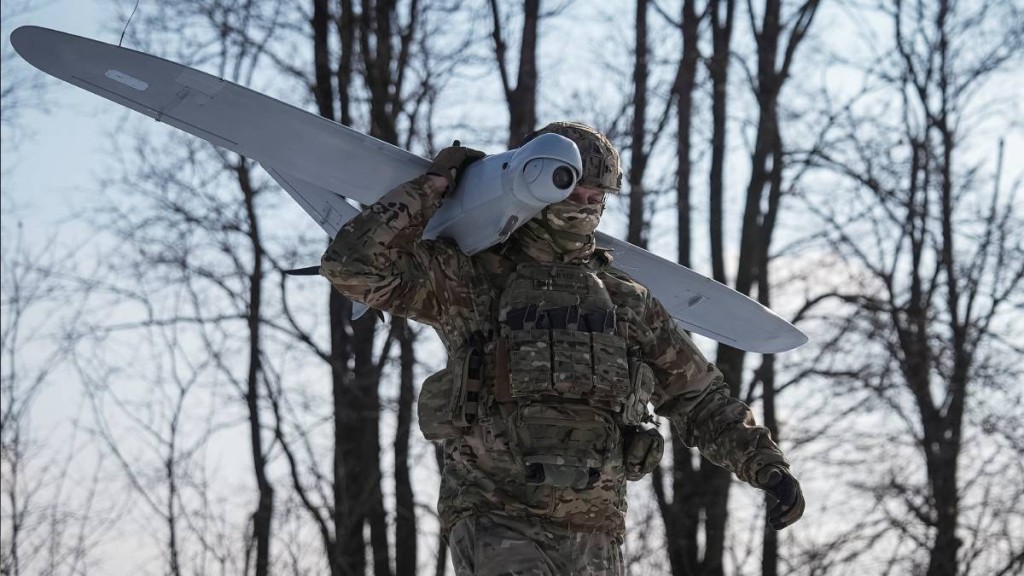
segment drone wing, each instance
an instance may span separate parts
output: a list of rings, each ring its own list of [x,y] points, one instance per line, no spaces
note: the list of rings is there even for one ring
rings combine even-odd
[[[16,29],[10,37],[14,48],[24,59],[46,73],[212,143],[259,162],[332,238],[343,224],[359,213],[345,198],[368,204],[374,202],[390,189],[425,172],[430,163],[423,158],[309,112],[209,74],[144,53],[40,27],[28,26]],[[776,353],[794,348],[808,341],[802,332],[755,301],[693,271],[627,243],[601,234],[598,244],[615,250],[615,266],[647,286],[684,328],[738,348],[761,353]]]

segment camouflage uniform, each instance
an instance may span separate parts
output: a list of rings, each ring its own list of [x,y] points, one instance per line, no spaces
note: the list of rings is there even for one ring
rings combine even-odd
[[[554,247],[549,224],[561,217],[555,205],[515,232],[509,241],[473,256],[464,255],[451,240],[421,240],[425,225],[440,204],[447,188],[425,175],[397,187],[343,227],[323,257],[321,271],[338,290],[353,300],[435,327],[449,355],[448,368],[425,381],[419,404],[420,424],[427,438],[443,442],[444,461],[438,510],[457,567],[472,573],[491,573],[479,563],[488,557],[501,574],[566,574],[566,555],[579,573],[622,573],[619,544],[623,538],[627,479],[636,480],[649,471],[661,456],[661,437],[641,427],[649,400],[658,415],[668,418],[687,445],[698,447],[704,456],[756,487],[763,487],[769,471],[789,467],[766,429],[755,425],[748,407],[730,396],[720,372],[700,352],[648,290],[611,265],[611,255],[594,248],[592,237]],[[571,273],[575,269],[603,286],[615,312],[614,335],[624,340],[639,361],[630,365],[629,379],[647,384],[623,393],[609,410],[616,429],[602,440],[608,456],[590,460],[590,477],[557,476],[566,468],[544,460],[548,482],[531,478],[537,467],[524,466],[523,452],[544,439],[525,438],[514,429],[524,412],[509,396],[501,374],[507,372],[508,352],[500,346],[506,313],[498,311],[510,277],[546,267]],[[587,433],[590,419],[608,418],[586,406],[572,415],[581,425],[571,436]],[[593,362],[603,356],[593,335]],[[544,403],[531,405],[540,411],[552,409]]]
[[[622,551],[618,540],[611,534],[575,532],[564,527],[543,522],[511,518],[503,515],[482,513],[462,519],[452,529],[448,539],[456,576],[555,576],[603,574],[623,574]]]

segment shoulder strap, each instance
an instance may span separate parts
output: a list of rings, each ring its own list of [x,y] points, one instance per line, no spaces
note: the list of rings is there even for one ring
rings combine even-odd
[[[490,298],[487,322],[492,329],[488,337],[494,344],[494,376],[491,380],[493,396],[498,403],[503,415],[507,415],[510,411],[513,400],[511,393],[511,385],[509,377],[509,353],[506,342],[498,336],[497,323],[499,318],[501,295],[508,283],[498,287],[493,277],[507,267],[508,276],[506,281],[515,273],[516,261],[507,254],[507,245],[502,248],[483,254],[481,260],[477,263],[478,273],[473,282],[475,292],[486,290],[486,297]],[[484,261],[486,257],[494,260]]]

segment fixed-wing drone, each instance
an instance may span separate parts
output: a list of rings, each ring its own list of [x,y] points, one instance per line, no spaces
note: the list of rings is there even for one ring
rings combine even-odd
[[[392,188],[427,171],[430,161],[317,115],[201,71],[151,55],[44,28],[25,25],[11,33],[11,41],[18,54],[40,70],[114,102],[258,162],[331,237],[360,211],[346,199],[372,204]],[[511,232],[550,204],[568,197],[582,169],[579,152],[572,140],[546,133],[522,147],[490,156],[469,166],[454,193],[428,223],[425,238],[452,238],[465,253],[472,254],[505,240]],[[614,251],[614,265],[646,286],[684,328],[740,349],[763,353],[782,352],[802,345],[808,339],[797,328],[746,296],[682,266],[599,232],[597,245]]]

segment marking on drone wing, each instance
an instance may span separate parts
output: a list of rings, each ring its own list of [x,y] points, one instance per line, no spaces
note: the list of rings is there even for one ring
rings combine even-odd
[[[71,76],[69,81],[73,84],[77,85],[100,96],[147,115],[159,122],[166,123],[218,145],[233,150],[232,146],[238,147],[239,143],[218,134],[211,132],[191,123],[135,100],[131,99],[124,95],[117,93],[77,76]],[[173,121],[180,125],[171,124],[167,120]],[[85,88],[86,84],[90,88]]]
[[[149,88],[149,84],[139,79],[117,70],[110,69],[105,72],[105,76],[117,82],[139,91],[144,91]]]

